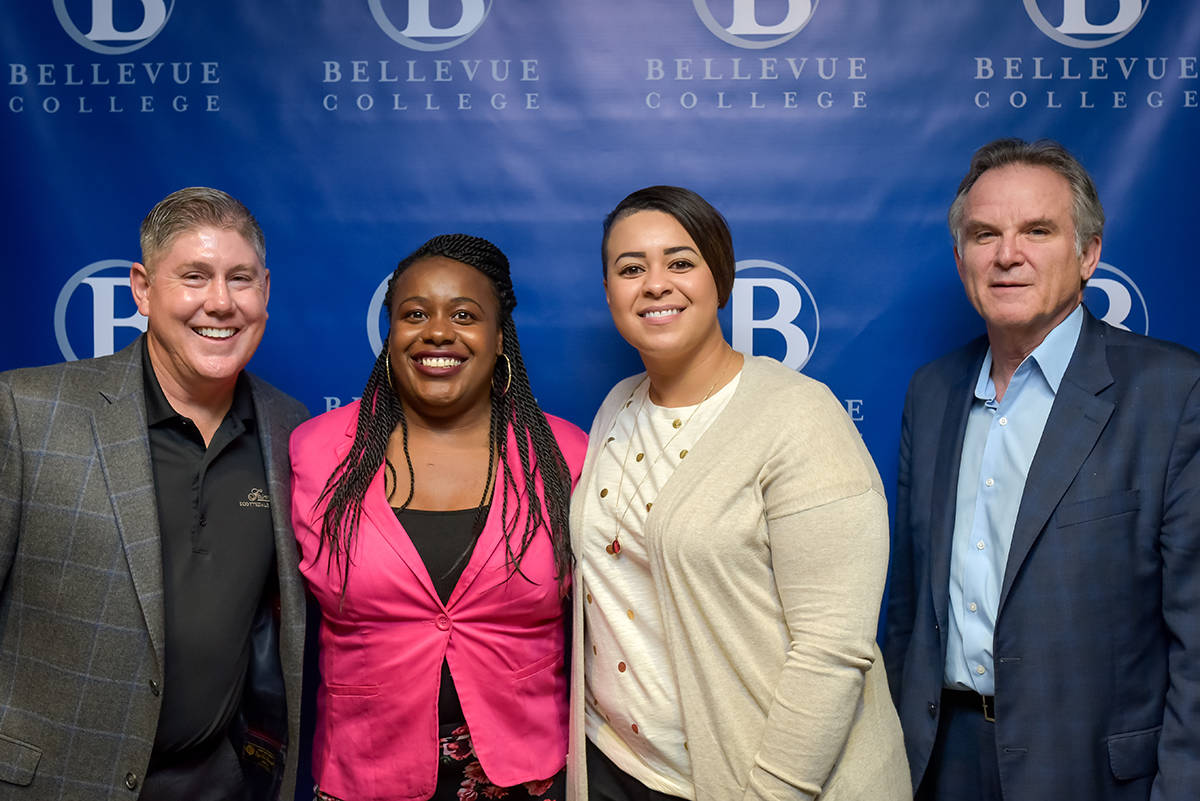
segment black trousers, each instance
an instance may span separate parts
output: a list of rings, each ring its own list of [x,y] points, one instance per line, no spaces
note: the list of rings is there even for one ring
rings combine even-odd
[[[986,720],[976,697],[974,703],[957,693],[943,692],[941,702],[942,709],[935,744],[923,778],[916,794],[917,801],[1002,801],[996,744],[995,723]]]
[[[586,744],[586,755],[589,801],[678,801],[678,797],[665,794],[648,788],[636,779],[623,772],[615,765],[589,740]]]
[[[250,801],[251,795],[246,785],[238,758],[228,737],[221,737],[213,748],[205,753],[190,754],[161,765],[152,765],[138,797],[140,801]]]

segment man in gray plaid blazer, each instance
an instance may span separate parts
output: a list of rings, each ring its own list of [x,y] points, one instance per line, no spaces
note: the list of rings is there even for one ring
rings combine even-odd
[[[1193,801],[1200,796],[1200,355],[1181,347],[1101,323],[1081,306],[1083,288],[1099,261],[1104,214],[1093,183],[1083,167],[1058,143],[999,140],[977,151],[949,214],[960,277],[988,335],[918,370],[910,385],[903,420],[885,656],[918,798],[940,801],[1148,801]]]
[[[217,801],[293,798],[297,760],[305,602],[289,520],[290,480],[286,447],[291,430],[308,415],[300,403],[243,371],[263,335],[269,286],[261,229],[245,206],[219,190],[192,188],[175,192],[156,206],[142,225],[142,262],[132,266],[131,285],[140,312],[148,318],[148,333],[116,355],[0,374],[0,799],[93,801],[97,799]]]

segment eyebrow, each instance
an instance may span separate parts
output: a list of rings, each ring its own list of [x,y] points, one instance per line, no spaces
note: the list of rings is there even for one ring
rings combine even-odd
[[[680,252],[687,251],[698,254],[693,247],[684,245],[663,248],[662,255],[672,255]],[[642,251],[628,251],[615,256],[614,261],[618,261],[623,258],[629,257],[638,258],[646,258],[646,252]]]
[[[479,301],[471,297],[465,296],[461,296],[450,299],[449,303],[452,305],[465,302],[470,303],[482,309],[483,307]],[[423,303],[431,303],[430,299],[424,296],[410,296],[397,301],[397,305],[410,302]]]
[[[1040,217],[1021,221],[1018,226],[1023,229],[1033,227],[1043,227],[1052,228],[1057,230],[1059,226],[1053,219],[1045,217]],[[977,219],[968,219],[964,225],[964,231],[969,233],[977,231],[981,229],[994,229],[999,226]]]
[[[195,270],[200,270],[212,273],[217,271],[213,263],[203,260],[194,260],[187,262],[180,263],[176,267],[177,272],[183,272]],[[256,271],[261,270],[265,272],[266,268],[256,263],[239,263],[229,267],[227,272],[233,272],[241,270],[245,270]]]

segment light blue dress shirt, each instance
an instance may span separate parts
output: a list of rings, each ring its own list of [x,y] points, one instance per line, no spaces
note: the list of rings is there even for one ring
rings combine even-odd
[[[1082,307],[1075,308],[1016,369],[1000,403],[991,377],[992,353],[988,348],[976,383],[974,400],[966,426],[958,479],[949,584],[950,610],[944,686],[975,691],[982,695],[994,695],[993,635],[1008,554],[1025,482],[1059,385],[1075,348],[1083,321]]]

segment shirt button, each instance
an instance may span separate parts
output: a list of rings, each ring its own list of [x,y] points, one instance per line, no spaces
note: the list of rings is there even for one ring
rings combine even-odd
[[[931,717],[935,717],[937,713],[937,704],[931,701],[928,705],[928,712]]]
[[[980,665],[979,664],[976,668],[976,673],[980,675],[986,674],[986,670],[984,666]]]
[[[998,422],[1000,426],[1006,426],[1008,421],[1007,422],[1007,418],[1003,416],[999,418]]]
[[[989,477],[984,482],[987,487],[991,487],[995,484],[994,479]]]
[[[976,612],[977,610],[977,605],[975,602],[971,602],[970,604],[969,602],[968,608],[970,612]]]
[[[137,775],[132,772],[128,772],[124,779],[125,786],[130,790],[136,790],[140,784]]]
[[[435,619],[435,624],[438,629],[445,631],[450,629],[451,625],[450,619],[446,615],[442,614]]]
[[[981,540],[977,542],[976,546],[978,550],[984,550],[985,548],[985,544],[983,540]]]
[[[149,685],[152,695],[156,697],[160,695],[160,685],[158,681],[154,679],[149,680]]]
[[[202,515],[199,519],[199,524],[201,527],[205,527],[207,522],[206,517]]]

